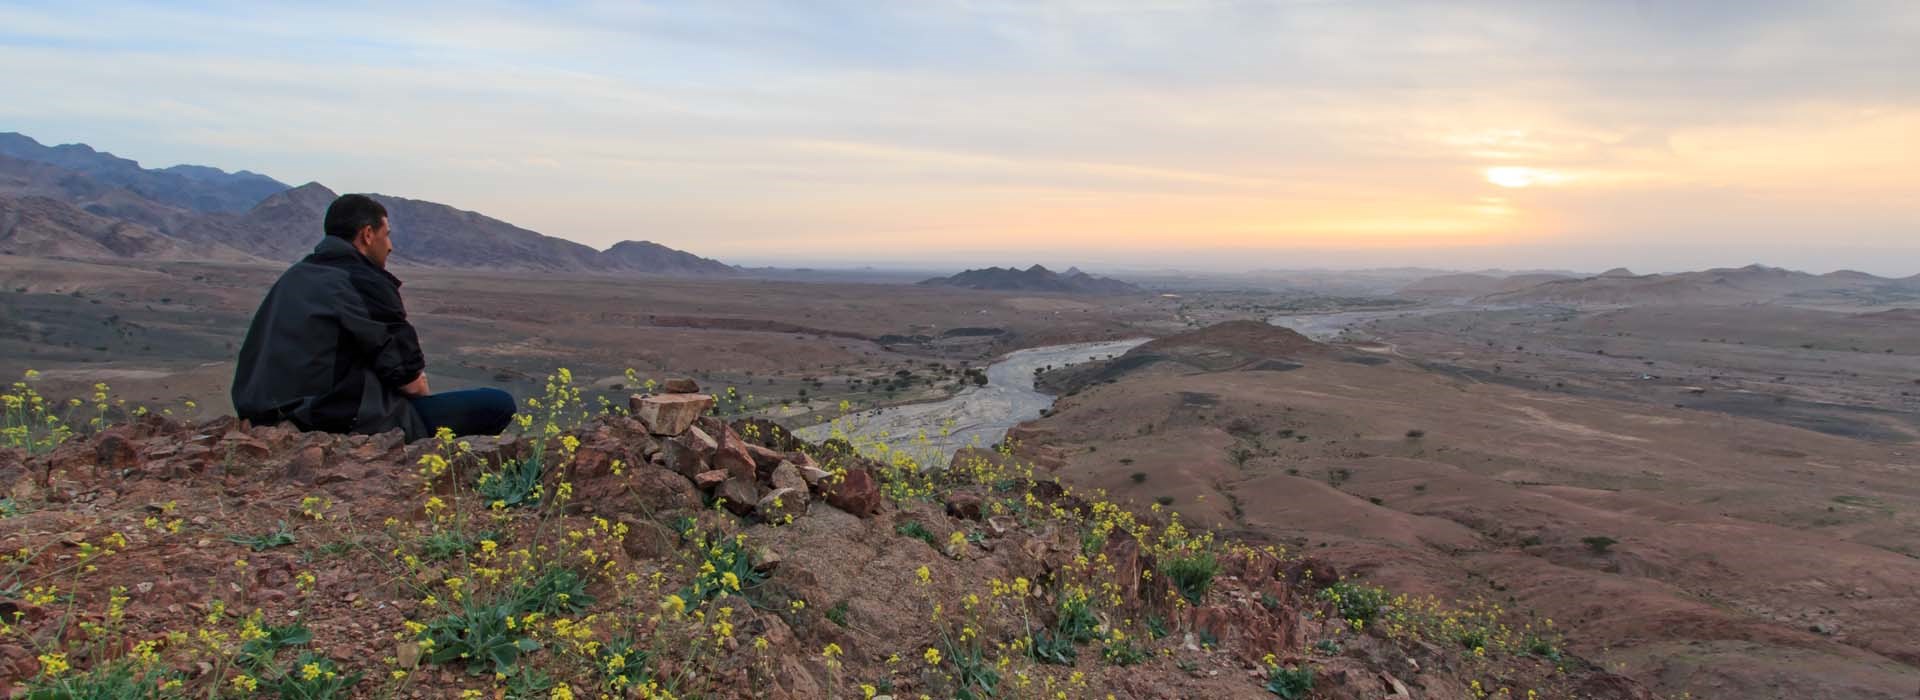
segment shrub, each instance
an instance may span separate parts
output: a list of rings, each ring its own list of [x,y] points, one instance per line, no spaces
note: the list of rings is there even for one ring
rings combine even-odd
[[[910,521],[896,526],[896,533],[921,540],[930,546],[937,547],[937,538],[922,524],[916,521]]]
[[[471,536],[456,530],[436,530],[421,541],[422,557],[427,561],[440,561],[450,559],[470,551],[484,540],[496,539],[497,535],[493,531]]]
[[[541,455],[537,451],[527,459],[508,461],[497,471],[481,473],[476,489],[488,503],[509,507],[534,504],[540,500],[540,481],[542,473]]]
[[[121,700],[127,698],[143,698],[160,697],[160,687],[180,674],[173,671],[156,669],[138,670],[131,661],[122,660],[115,663],[101,665],[85,672],[44,678],[27,683],[24,698],[28,700]]]
[[[1388,604],[1388,595],[1384,589],[1361,585],[1345,581],[1340,581],[1319,592],[1317,598],[1334,604],[1340,617],[1347,620],[1358,620],[1364,623],[1370,623],[1377,619]]]
[[[1168,561],[1165,572],[1176,589],[1189,603],[1198,604],[1210,588],[1213,579],[1219,570],[1219,565],[1212,552],[1200,552],[1185,556],[1176,556]]]
[[[227,538],[229,542],[246,545],[253,551],[257,552],[283,546],[295,544],[297,540],[287,527],[286,521],[280,521],[276,530],[270,533],[252,536],[246,536],[234,535]]]
[[[630,688],[645,686],[653,677],[648,665],[650,657],[648,651],[636,647],[632,637],[623,635],[615,638],[601,648],[596,658],[595,666],[600,673],[607,689],[617,691],[624,691]]]
[[[1268,672],[1268,682],[1265,689],[1284,700],[1298,700],[1307,696],[1313,688],[1314,675],[1311,667],[1288,667],[1270,666]]]
[[[1594,554],[1605,554],[1610,550],[1611,546],[1618,543],[1616,539],[1606,536],[1590,536],[1581,539]]]
[[[848,601],[842,600],[826,610],[825,615],[827,619],[842,628],[848,627],[847,613],[849,612]]]
[[[521,592],[521,610],[527,612],[536,611],[549,614],[571,614],[580,612],[593,605],[595,598],[585,592],[585,579],[574,570],[563,568],[549,569]]]
[[[1163,507],[1172,505],[1175,501],[1174,497],[1170,495],[1161,495],[1154,500]]]
[[[1148,477],[1147,473],[1143,472],[1134,472],[1129,477],[1132,482],[1136,484],[1144,483]]]
[[[1410,429],[1405,434],[1406,437],[1410,439],[1416,439],[1424,437],[1426,431],[1419,429]]]
[[[522,654],[541,649],[540,642],[522,636],[526,626],[516,626],[507,621],[523,612],[519,607],[522,599],[510,597],[483,603],[469,599],[458,612],[431,622],[422,632],[422,638],[432,644],[423,659],[430,663],[448,663],[465,660],[469,673],[478,674],[491,669],[494,673],[508,673],[512,670]]]

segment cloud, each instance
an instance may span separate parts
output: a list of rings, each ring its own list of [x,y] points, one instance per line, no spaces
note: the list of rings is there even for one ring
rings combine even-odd
[[[817,2],[504,4],[0,3],[0,91],[36,98],[0,104],[5,125],[46,140],[82,141],[154,164],[194,162],[447,202],[595,245],[641,236],[719,256],[784,250],[903,260],[1038,241],[1067,246],[1105,242],[1158,259],[1184,250],[1577,241],[1638,246],[1677,238],[1786,246],[1813,236],[1833,246],[1886,244],[1890,222],[1915,220],[1920,149],[1910,137],[1920,115],[1920,5],[1903,2],[1591,3],[946,1],[883,3]],[[1493,167],[1561,175],[1555,187],[1501,188],[1486,177]]]

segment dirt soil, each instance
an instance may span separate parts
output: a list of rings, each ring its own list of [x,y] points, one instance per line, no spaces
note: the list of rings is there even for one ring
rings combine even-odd
[[[1172,302],[1149,297],[1070,297],[886,284],[652,277],[625,278],[399,269],[410,316],[420,332],[435,389],[493,386],[524,396],[539,393],[548,374],[562,365],[617,402],[631,367],[645,379],[688,375],[719,391],[732,385],[766,403],[836,406],[843,398],[859,408],[944,397],[963,379],[959,369],[1022,347],[1154,335],[1174,316]],[[17,378],[28,368],[44,372],[47,392],[76,394],[103,380],[129,401],[207,417],[228,412],[232,362],[252,313],[282,266],[53,260],[0,256],[0,377]],[[889,392],[882,386],[903,369],[917,373],[916,381]]]
[[[1267,361],[1297,366],[1287,371],[1262,370],[1242,344],[1217,350],[1239,363],[1192,362],[1206,353],[1145,357],[1148,347],[1099,367],[1073,368],[1053,414],[1015,430],[1023,449],[1068,482],[1138,504],[1160,503],[1240,537],[1290,544],[1397,589],[1484,598],[1553,621],[1567,631],[1574,649],[1663,693],[1708,698],[1909,698],[1920,685],[1920,448],[1905,431],[1913,415],[1892,413],[1872,435],[1794,427],[1785,421],[1690,407],[1694,394],[1656,401],[1537,387],[1459,371],[1419,352],[1448,347],[1447,362],[1543,375],[1542,362],[1515,362],[1517,351],[1554,359],[1570,352],[1534,338],[1483,349],[1470,331],[1445,341],[1442,329],[1537,328],[1550,322],[1535,316],[1493,315],[1414,318],[1432,331],[1381,330],[1371,343],[1304,352],[1279,338]],[[1764,327],[1737,344],[1734,331],[1703,331],[1725,363],[1751,374],[1797,335]],[[1832,378],[1895,357],[1912,372],[1911,355],[1881,353],[1826,351],[1824,359],[1865,361],[1815,370],[1816,362],[1788,370],[1798,388],[1810,372],[1829,376],[1822,396],[1858,390]],[[1556,321],[1569,327],[1606,328],[1645,315],[1631,311]],[[1626,343],[1655,341],[1608,335],[1608,357],[1631,354]],[[1589,371],[1566,370],[1567,381],[1606,386]],[[1162,346],[1205,345],[1201,336],[1158,340]],[[1894,377],[1891,360],[1873,382]],[[1677,362],[1662,354],[1657,372]]]
[[[1083,534],[1091,523],[1124,521],[1050,482],[995,477],[993,488],[949,481],[901,483],[903,497],[880,497],[891,486],[852,477],[886,473],[883,465],[793,442],[761,424],[700,422],[729,445],[750,434],[753,458],[820,462],[840,478],[800,489],[798,507],[742,518],[665,465],[666,443],[633,418],[604,418],[542,444],[576,455],[542,477],[547,494],[571,494],[540,508],[491,508],[469,490],[473,472],[525,457],[533,440],[477,438],[441,471],[426,457],[449,452],[432,440],[403,445],[395,435],[345,437],[248,426],[226,419],[188,425],[151,416],[30,458],[10,451],[0,465],[14,508],[0,522],[0,542],[12,587],[0,603],[15,621],[0,642],[0,694],[26,679],[81,675],[124,656],[171,675],[194,695],[282,672],[232,665],[232,652],[251,630],[303,623],[312,641],[289,643],[313,659],[315,676],[365,674],[347,697],[507,697],[529,668],[584,695],[610,681],[605,670],[639,658],[632,672],[672,686],[681,697],[802,698],[871,696],[873,684],[899,697],[952,695],[962,675],[952,640],[980,637],[1003,697],[1266,698],[1266,664],[1313,668],[1314,698],[1460,698],[1478,686],[1520,697],[1651,698],[1634,683],[1568,655],[1557,663],[1527,655],[1470,654],[1455,645],[1394,639],[1385,625],[1354,633],[1315,593],[1335,580],[1331,549],[1285,560],[1243,545],[1222,549],[1220,573],[1195,605],[1180,604],[1145,553],[1159,546],[1132,533],[1175,532],[1167,518],[1143,510],[1141,526],[1113,529],[1090,562]],[[409,623],[428,623],[487,593],[501,561],[509,581],[575,566],[589,573],[581,597],[545,599],[563,611],[528,622],[533,640],[510,676],[466,673],[458,659],[436,664]],[[1126,665],[1103,660],[1098,644],[1079,643],[1075,662],[1046,666],[1004,646],[1057,609],[1069,583],[1099,590],[1099,635],[1126,629],[1142,654]],[[713,555],[737,540],[756,573],[741,590],[691,605],[695,620],[666,605],[666,595],[711,573],[702,562],[745,567],[746,560]],[[464,532],[483,539],[436,558],[432,541]],[[259,548],[245,539],[277,531],[287,540]],[[45,665],[54,649],[66,649],[65,671]],[[1033,595],[1007,597],[996,583],[1025,588]],[[613,656],[629,637],[644,651]],[[929,535],[926,544],[905,534],[909,523]]]

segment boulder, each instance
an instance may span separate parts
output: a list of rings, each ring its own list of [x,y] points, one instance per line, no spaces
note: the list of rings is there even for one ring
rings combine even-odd
[[[690,428],[681,434],[663,442],[661,454],[663,464],[670,470],[690,478],[710,469],[711,459],[717,447],[717,443],[697,428]]]
[[[310,445],[295,452],[286,464],[286,471],[288,478],[303,483],[311,483],[315,477],[326,465],[326,449],[318,445]]]
[[[789,517],[798,518],[806,515],[811,497],[805,489],[776,488],[767,492],[756,504],[756,513],[767,522],[790,522]]]
[[[665,380],[661,387],[666,394],[698,394],[701,390],[694,379],[686,377],[675,377]]]
[[[720,425],[722,431],[718,438],[718,446],[710,462],[713,468],[726,470],[732,477],[756,482],[759,473],[754,457],[748,452],[746,444],[729,426]]]
[[[675,436],[682,434],[702,415],[714,406],[714,399],[709,396],[694,394],[669,394],[660,396],[634,396],[630,398],[630,408],[635,418],[647,425],[649,431],[656,435]]]
[[[788,461],[782,452],[755,444],[750,441],[744,441],[744,448],[751,457],[757,468],[764,472],[770,472],[774,467],[783,462]]]
[[[139,462],[139,456],[131,441],[117,431],[110,431],[98,437],[95,447],[96,464],[102,469],[116,471],[124,470],[132,467]]]
[[[838,480],[826,484],[822,489],[828,503],[849,513],[863,518],[872,516],[879,512],[883,497],[879,489],[879,482],[869,471],[863,468],[848,469]]]
[[[716,495],[724,500],[724,507],[734,514],[744,516],[752,512],[760,500],[759,489],[753,480],[730,477],[721,483]]]
[[[703,490],[711,490],[723,483],[729,476],[728,472],[724,470],[709,470],[696,475],[693,480],[696,487]]]
[[[804,493],[809,491],[810,484],[803,477],[798,468],[790,463],[782,461],[771,470],[769,482],[774,489],[793,489]]]
[[[831,473],[814,466],[809,465],[796,467],[797,471],[808,486],[817,488],[825,481],[831,477]]]
[[[628,556],[634,559],[661,559],[675,552],[679,546],[679,536],[666,526],[650,518],[641,518],[630,515],[620,515],[618,521],[628,526],[628,531],[622,544]]]
[[[981,518],[985,499],[973,492],[956,490],[948,495],[945,505],[947,513],[951,516],[957,518],[977,521]]]
[[[643,465],[630,468],[631,480],[626,491],[631,492],[640,507],[653,514],[677,511],[694,511],[701,507],[701,496],[690,479],[669,470]],[[625,503],[615,503],[608,508],[617,512],[631,509]]]

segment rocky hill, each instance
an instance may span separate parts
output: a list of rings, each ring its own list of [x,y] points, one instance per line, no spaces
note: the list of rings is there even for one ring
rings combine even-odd
[[[143,259],[245,260],[292,261],[309,252],[320,236],[325,209],[337,194],[317,182],[293,188],[251,172],[230,173],[204,166],[182,165],[155,171],[81,144],[48,147],[20,134],[0,134],[0,195],[14,211],[28,207],[14,200],[23,197],[45,198],[114,225],[90,220],[83,226],[50,222],[76,218],[69,214],[17,218],[9,248],[20,256],[133,257],[117,251],[139,248]],[[627,241],[603,251],[434,202],[375,194],[388,208],[395,227],[395,264],[445,268],[612,274],[727,275],[737,272],[731,266],[647,241]],[[138,247],[86,233],[125,229],[133,225],[147,241]],[[52,212],[45,201],[30,206]]]
[[[1120,295],[1145,293],[1141,288],[1119,280],[1095,276],[1073,268],[1064,273],[1057,273],[1037,264],[1025,269],[991,267],[964,271],[949,277],[924,280],[920,284],[930,286],[952,286],[983,290],[1052,292],[1097,295]]]
[[[1737,268],[1720,268],[1691,272],[1634,276],[1622,270],[1594,277],[1550,281],[1521,289],[1483,295],[1475,301],[1487,303],[1553,303],[1583,305],[1728,305],[1789,302],[1874,303],[1882,304],[1920,298],[1920,288],[1908,279],[1883,278],[1864,273],[1845,271],[1822,275],[1759,265]]]
[[[1323,560],[1206,535],[1162,508],[1133,512],[1066,487],[999,452],[964,450],[942,471],[858,457],[859,445],[801,443],[770,422],[712,417],[713,397],[689,393],[633,398],[629,410],[563,426],[577,408],[564,371],[524,435],[403,442],[396,435],[341,436],[248,426],[227,417],[195,423],[113,413],[111,428],[57,443],[38,432],[0,455],[0,548],[0,606],[10,621],[0,645],[0,693],[93,692],[85,697],[182,697],[272,690],[282,697],[559,697],[860,698],[953,697],[1338,699],[1504,697],[1651,698],[1634,683],[1566,654],[1556,634],[1489,609],[1392,594],[1343,577]]]
[[[218,243],[200,244],[168,236],[140,223],[97,215],[50,197],[0,195],[0,254],[42,257],[170,259],[218,260],[233,262],[258,261],[255,257]]]
[[[1395,292],[1399,296],[1418,298],[1471,298],[1490,294],[1522,290],[1548,282],[1570,279],[1569,275],[1554,273],[1492,274],[1463,273],[1425,278],[1406,285]]]

